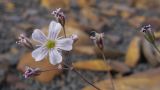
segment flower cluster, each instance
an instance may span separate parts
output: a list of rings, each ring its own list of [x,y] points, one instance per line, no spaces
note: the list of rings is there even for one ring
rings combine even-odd
[[[51,21],[49,25],[48,36],[47,36],[39,29],[35,29],[32,34],[32,39],[37,42],[38,42],[38,45],[35,46],[39,46],[34,50],[32,52],[32,56],[35,60],[36,61],[40,61],[44,59],[48,54],[49,56],[49,62],[53,65],[61,66],[60,64],[62,61],[62,51],[68,51],[72,50],[72,44],[76,41],[78,40],[78,36],[76,34],[70,35],[72,36],[67,37],[65,33],[65,38],[64,36],[58,37],[59,34],[62,28],[64,29],[65,22],[65,18],[64,14],[60,8],[52,12],[53,16],[54,15],[58,22],[54,21]],[[17,44],[24,46],[31,49],[34,49],[30,39],[28,38],[23,34],[21,34],[18,38]],[[27,66],[25,70],[24,77],[27,78],[32,76],[36,76],[40,74],[40,72],[41,72],[39,68],[34,68],[36,69]],[[63,67],[58,67],[58,69],[63,69]],[[48,71],[48,69],[45,70]]]

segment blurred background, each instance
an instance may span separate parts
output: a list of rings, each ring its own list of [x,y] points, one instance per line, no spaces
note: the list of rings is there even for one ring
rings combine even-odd
[[[23,74],[24,68],[26,64],[33,67],[38,67],[45,68],[52,65],[49,64],[47,59],[40,62],[35,62],[31,56],[31,51],[27,49],[16,44],[16,40],[21,33],[25,34],[29,39],[34,29],[38,28],[47,34],[47,29],[50,21],[55,20],[54,16],[51,15],[52,11],[58,8],[62,8],[66,16],[66,23],[65,27],[68,36],[74,33],[78,34],[79,39],[74,46],[74,48],[70,54],[64,57],[64,59],[67,59],[73,62],[74,66],[90,81],[96,83],[98,87],[102,88],[102,90],[111,90],[110,81],[108,80],[107,71],[110,69],[105,69],[105,65],[102,61],[102,57],[99,51],[94,46],[92,42],[89,37],[90,31],[104,32],[105,36],[104,38],[105,46],[105,55],[107,60],[111,60],[111,70],[116,86],[117,90],[159,90],[160,86],[159,87],[160,81],[159,54],[143,37],[139,32],[142,26],[150,24],[155,32],[157,43],[159,46],[160,31],[160,0],[0,0],[0,90],[95,90],[91,87],[78,76],[78,75],[71,71],[64,71],[62,72],[57,70],[44,73],[39,76],[34,78],[24,79]],[[128,82],[127,86],[125,82]],[[63,35],[63,32],[60,34]],[[134,79],[135,81],[131,80]]]

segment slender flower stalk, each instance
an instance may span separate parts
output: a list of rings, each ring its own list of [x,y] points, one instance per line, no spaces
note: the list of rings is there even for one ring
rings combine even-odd
[[[67,67],[71,69],[70,70],[74,71],[79,77],[80,75],[81,80],[82,79],[93,87],[98,90],[102,90],[96,86],[85,78],[79,71],[72,66],[65,64],[63,64]]]
[[[109,69],[108,73],[111,83],[112,86],[112,90],[116,90],[115,87],[114,82],[112,78],[112,75],[110,69]],[[104,61],[107,66],[112,66],[111,65],[110,60],[107,61],[105,57],[105,55],[103,51],[101,51],[102,56]],[[107,68],[108,68],[109,67],[107,67]]]
[[[90,38],[92,39],[96,47],[98,47],[98,48],[100,51],[103,58],[105,64],[107,65],[106,68],[107,70],[108,67],[107,66],[111,66],[110,61],[111,60],[106,60],[106,58],[104,52],[104,34],[102,33],[97,33],[94,31],[92,31],[91,34]],[[113,79],[112,80],[112,75],[110,70],[109,68],[108,74],[111,82],[112,88],[112,90],[115,90],[115,87]]]
[[[160,52],[160,51],[157,46],[155,40],[155,36],[153,31],[151,27],[151,25],[145,25],[147,26],[143,26],[140,32],[142,32],[146,40],[158,51],[159,54]]]
[[[54,10],[52,13],[58,22],[62,25],[65,37],[66,39],[67,35],[66,37],[65,24],[65,18],[66,18],[61,8],[57,8],[59,9]]]
[[[32,50],[33,48],[34,50],[34,48],[29,38],[27,38],[24,34],[20,34],[20,36],[19,36],[17,41],[16,42],[17,44],[25,47]]]

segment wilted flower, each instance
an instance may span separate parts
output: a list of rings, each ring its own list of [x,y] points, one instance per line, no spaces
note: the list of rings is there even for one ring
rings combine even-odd
[[[94,31],[92,31],[91,34],[90,38],[94,41],[95,45],[101,50],[103,50],[104,46],[104,40],[103,42],[104,37],[104,33],[97,33]]]
[[[24,34],[20,34],[19,38],[18,36],[18,41],[16,41],[16,43],[22,46],[24,46],[30,49],[33,49],[33,46],[29,39],[30,38],[27,38]]]
[[[52,13],[60,24],[64,27],[65,23],[65,17],[64,13],[63,13],[61,8],[59,8],[54,11]]]
[[[34,76],[40,75],[41,71],[39,68],[32,68],[28,66],[26,66],[25,69],[24,77],[27,78]]]
[[[155,44],[155,36],[153,31],[151,27],[151,25],[147,25],[143,27],[142,26],[141,32],[143,32],[144,36],[146,39],[147,40],[152,44]]]
[[[36,61],[41,61],[49,52],[49,60],[51,64],[55,65],[61,63],[62,59],[62,57],[60,51],[61,50],[69,51],[72,50],[73,39],[71,38],[57,38],[60,31],[62,27],[60,24],[54,21],[52,21],[49,26],[49,30],[48,37],[46,37],[44,33],[43,33],[38,29],[34,30],[34,33],[33,31],[32,36],[33,40],[34,40],[40,43],[40,47],[36,49],[32,52],[32,57],[35,58]]]

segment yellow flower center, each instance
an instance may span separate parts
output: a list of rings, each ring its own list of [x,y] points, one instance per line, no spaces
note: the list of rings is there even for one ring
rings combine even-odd
[[[48,40],[46,44],[46,47],[49,49],[54,48],[56,43],[55,41],[49,40]]]

